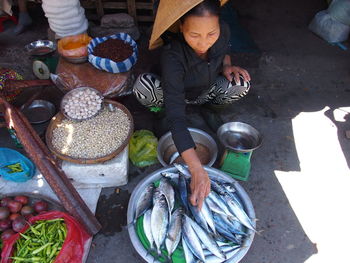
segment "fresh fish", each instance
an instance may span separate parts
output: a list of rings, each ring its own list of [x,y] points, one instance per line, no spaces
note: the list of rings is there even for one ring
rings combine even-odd
[[[224,201],[216,192],[212,191],[211,191],[208,196],[209,200],[210,199],[223,210],[225,214],[233,218],[235,218],[234,214],[230,211]]]
[[[192,219],[188,218],[187,220],[189,221],[193,229],[204,246],[216,256],[223,259],[226,259],[225,255],[220,249],[216,242],[213,238],[211,238],[209,234],[195,222]]]
[[[169,226],[168,232],[165,240],[165,244],[168,254],[168,258],[170,259],[173,253],[177,247],[179,242],[181,238],[182,222],[183,213],[184,213],[183,209],[180,207],[173,212]]]
[[[239,239],[232,233],[229,227],[223,220],[220,216],[219,214],[213,213],[213,217],[215,222],[217,231],[228,240],[229,240],[237,244],[239,244],[241,243]]]
[[[152,209],[148,209],[144,214],[143,221],[143,229],[148,241],[149,241],[150,245],[150,250],[154,250],[154,241],[151,230],[151,217]]]
[[[193,221],[186,215],[184,215],[182,221],[182,230],[183,236],[188,246],[192,252],[196,257],[204,262],[205,262],[205,258],[201,244],[201,242],[198,237],[196,233],[192,227],[190,220]]]
[[[175,168],[181,173],[185,176],[186,180],[187,179],[191,178],[191,175],[188,169],[184,166],[183,165],[174,163]]]
[[[227,194],[225,194],[224,193],[223,198],[226,202],[230,211],[234,214],[241,223],[248,228],[256,232],[255,228],[251,220],[245,212],[240,206],[237,202],[237,201],[232,198]]]
[[[178,173],[166,172],[162,172],[161,175],[166,178],[173,179],[171,180],[177,179],[179,174]]]
[[[179,173],[178,181],[178,185],[180,197],[180,199],[185,209],[186,213],[190,212],[189,211],[188,197],[187,184],[185,177],[182,173]]]
[[[169,181],[169,179],[165,178],[161,178],[160,181],[158,189],[159,189],[160,193],[161,191],[165,196],[168,203],[169,211],[170,215],[174,207],[175,201],[175,193],[173,188]]]
[[[227,245],[227,244],[224,246],[220,246],[221,251],[225,253],[225,254],[231,251],[240,247],[239,245]],[[214,254],[210,251],[206,249],[204,251],[204,255],[206,256],[206,260],[208,260],[208,256],[212,255]]]
[[[193,216],[196,222],[201,226],[208,232],[210,232],[207,222],[205,218],[199,209],[190,204],[188,204],[188,205]]]
[[[236,246],[232,247],[227,247],[227,251],[225,251],[225,252],[227,259],[229,259],[233,257],[239,250],[239,246]],[[206,259],[205,263],[220,263],[226,261],[222,259],[217,257],[214,255],[206,255]]]
[[[135,222],[136,220],[136,219],[147,211],[152,205],[152,200],[154,189],[155,188],[153,183],[149,185],[148,185],[143,193],[138,200],[136,207],[135,218]]]
[[[227,227],[227,228],[230,232],[234,234],[247,236],[247,234],[246,233],[242,231],[242,224],[239,222],[235,220],[230,220],[225,216],[221,214],[216,215],[220,218]]]
[[[206,198],[205,201],[211,211],[228,217],[228,218],[233,220],[235,217],[228,215],[213,201],[212,200],[211,198]]]
[[[183,237],[182,238],[182,245],[185,258],[186,263],[195,263],[195,258],[192,252],[188,246],[187,243]]]
[[[151,215],[151,231],[155,244],[156,244],[157,252],[159,256],[161,255],[161,251],[160,249],[163,244],[166,237],[169,221],[169,210],[167,202],[165,196],[162,194],[157,195],[154,199],[154,204]]]
[[[236,189],[232,183],[224,183],[221,185],[225,188],[227,192],[234,193],[236,192]]]
[[[227,192],[225,188],[220,184],[213,180],[211,180],[211,189],[213,190],[220,195],[224,195]]]
[[[200,212],[206,220],[207,224],[213,232],[215,235],[216,233],[216,231],[214,222],[211,210],[210,211],[209,207],[208,207],[206,202],[203,202],[202,208]]]

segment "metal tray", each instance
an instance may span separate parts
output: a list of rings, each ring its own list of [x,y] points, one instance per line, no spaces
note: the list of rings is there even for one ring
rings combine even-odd
[[[55,43],[51,41],[47,40],[38,40],[24,46],[30,55],[45,55],[50,53],[56,50],[57,47]]]
[[[38,124],[43,123],[48,121],[54,116],[56,111],[55,107],[51,102],[43,100],[34,100],[31,104],[24,109],[22,105],[21,109],[22,113],[26,116],[29,122],[33,124]]]

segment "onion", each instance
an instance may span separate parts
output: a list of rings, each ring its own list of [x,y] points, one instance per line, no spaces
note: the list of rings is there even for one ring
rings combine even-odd
[[[16,218],[22,216],[18,213],[14,213],[10,215],[9,218],[11,221],[15,220]]]
[[[47,211],[48,209],[48,204],[46,202],[42,201],[37,201],[34,205],[34,210],[38,213],[39,213],[43,211]]]
[[[11,213],[16,213],[20,211],[22,207],[22,204],[21,203],[17,201],[11,200],[10,202],[9,200],[8,207]]]
[[[31,206],[23,206],[21,210],[21,213],[23,216],[33,214],[34,210]]]
[[[9,202],[12,200],[10,197],[4,197],[1,201],[1,206],[3,207],[7,207]]]
[[[1,238],[4,242],[5,241],[11,238],[15,233],[12,229],[8,229],[1,234]]]
[[[15,232],[19,232],[25,227],[27,223],[24,217],[21,216],[17,218],[12,222],[12,228]]]
[[[6,207],[0,207],[0,220],[6,219],[9,215],[10,213],[8,208]]]
[[[14,199],[14,200],[19,202],[23,204],[24,205],[28,204],[28,198],[27,196],[19,195],[21,196],[16,196]]]
[[[11,221],[8,219],[2,219],[4,220],[0,220],[0,231],[4,231],[10,228],[11,226]]]

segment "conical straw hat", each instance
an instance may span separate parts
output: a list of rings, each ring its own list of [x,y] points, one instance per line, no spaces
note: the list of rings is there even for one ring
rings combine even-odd
[[[149,44],[149,49],[154,49],[162,45],[163,43],[160,37],[166,30],[171,30],[169,31],[177,32],[179,27],[179,18],[180,18],[191,9],[203,1],[204,0],[160,0],[160,2],[153,27],[151,38]],[[223,5],[229,0],[221,0],[221,5]]]

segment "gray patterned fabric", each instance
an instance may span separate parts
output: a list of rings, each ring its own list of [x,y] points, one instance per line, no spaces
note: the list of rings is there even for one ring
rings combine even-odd
[[[235,81],[229,82],[224,76],[220,76],[210,88],[206,90],[196,99],[192,101],[186,100],[186,104],[194,104],[199,105],[209,103],[220,105],[225,104],[230,104],[239,99],[245,96],[248,92],[250,88],[250,83],[243,80],[243,76],[240,76],[240,83],[236,83]],[[160,79],[157,75],[150,73],[145,73],[140,75],[139,75],[133,87],[133,92],[139,102],[146,107],[163,106],[163,92]]]

